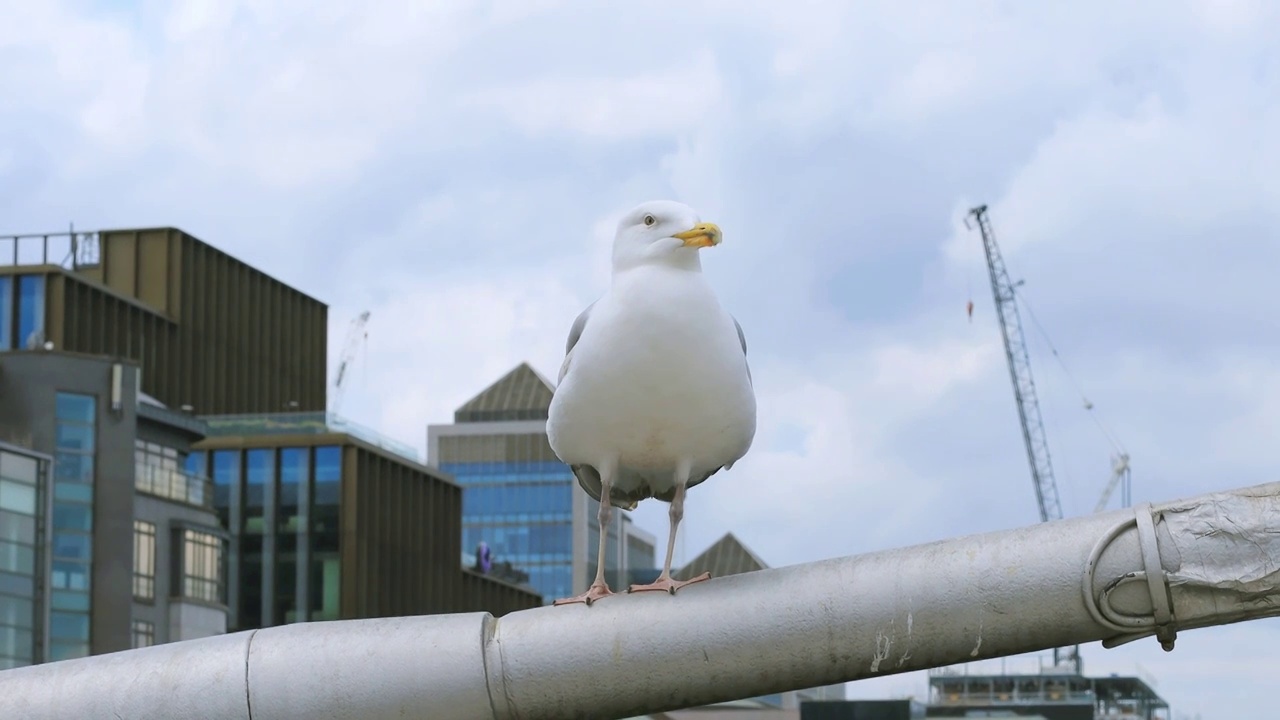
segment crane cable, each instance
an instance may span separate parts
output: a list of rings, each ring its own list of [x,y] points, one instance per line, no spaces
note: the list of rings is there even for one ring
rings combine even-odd
[[[1080,395],[1085,409],[1116,452],[1121,455],[1127,454],[1123,447],[1114,434],[1094,411],[1094,405],[1085,394],[1083,388],[1071,372],[1034,312],[1026,295],[1015,288],[1014,292],[1018,295],[1022,306],[1027,310],[1027,314],[1045,342],[1064,373]]]

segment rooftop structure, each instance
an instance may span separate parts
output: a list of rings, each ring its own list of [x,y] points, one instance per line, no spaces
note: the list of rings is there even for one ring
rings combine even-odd
[[[171,408],[191,407],[198,415],[276,411],[289,406],[305,412],[325,410],[327,351],[327,305],[176,228],[148,228],[124,230],[0,237],[0,350],[42,347],[47,341],[58,349],[129,360],[142,368],[142,390]]]

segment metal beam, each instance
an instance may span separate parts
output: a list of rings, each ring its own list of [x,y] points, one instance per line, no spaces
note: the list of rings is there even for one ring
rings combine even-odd
[[[455,719],[618,718],[1101,640],[1107,646],[1154,634],[1171,650],[1176,631],[1280,615],[1280,483],[897,549],[727,577],[681,589],[678,595],[618,595],[589,606],[543,607],[494,619],[486,613],[304,623],[0,672],[0,716],[34,720],[76,717],[250,718],[260,720],[444,717]]]

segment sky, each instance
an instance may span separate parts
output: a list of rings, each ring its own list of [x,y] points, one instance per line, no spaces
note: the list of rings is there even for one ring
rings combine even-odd
[[[1276,480],[1269,443],[1280,429],[1280,318],[1269,277],[1280,256],[1280,49],[1274,40],[1280,7],[1257,0],[1038,3],[667,1],[610,5],[556,0],[345,3],[243,0],[0,0],[0,233],[174,225],[330,304],[331,365],[352,318],[369,309],[368,335],[344,399],[343,414],[422,448],[427,423],[450,423],[452,410],[522,360],[554,378],[571,320],[609,285],[609,247],[617,217],[646,199],[680,199],[725,229],[725,244],[703,254],[704,271],[748,335],[760,425],[748,457],[689,494],[678,557],[689,558],[729,530],[774,567],[1035,523],[1039,520],[978,237],[961,222],[968,208],[986,203],[1011,271],[1039,325],[1024,317],[1065,514],[1091,513],[1109,476],[1111,448],[1101,422],[1131,454],[1134,501],[1163,500]],[[1271,707],[1280,619],[1183,633],[1173,654],[1150,639],[1117,649],[1084,648],[1087,672],[1147,673],[1181,718],[1262,717]],[[850,696],[924,695],[927,680],[919,672],[851,684]],[[664,536],[666,507],[652,502],[634,513],[643,527]]]

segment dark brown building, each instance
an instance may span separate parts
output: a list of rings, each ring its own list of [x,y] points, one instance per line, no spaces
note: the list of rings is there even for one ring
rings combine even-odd
[[[130,360],[142,367],[142,390],[171,408],[192,407],[197,414],[274,412],[289,407],[304,411],[325,409],[328,306],[176,228],[155,228],[84,233],[0,238],[0,349],[36,347],[50,341],[57,349]]]
[[[230,530],[230,590],[237,600],[228,623],[236,631],[299,621],[362,618],[486,610],[495,615],[542,605],[541,595],[531,587],[516,585],[466,569],[462,543],[462,488],[416,460],[413,453],[384,441],[372,432],[355,426],[330,427],[323,412],[206,419],[210,436],[196,446],[186,469],[213,477],[215,502],[224,526]]]

